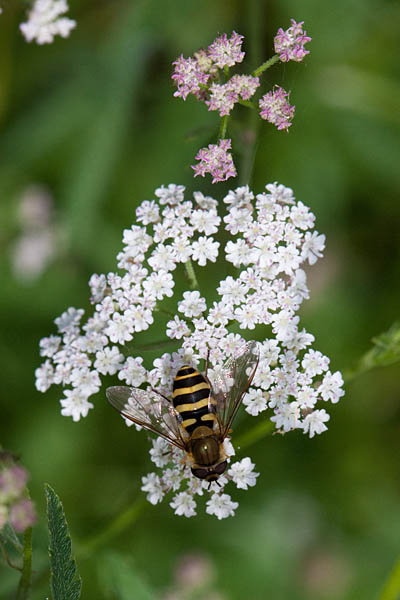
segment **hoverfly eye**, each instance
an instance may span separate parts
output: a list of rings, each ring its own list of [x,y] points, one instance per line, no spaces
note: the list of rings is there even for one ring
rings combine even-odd
[[[213,469],[213,473],[215,473],[218,475],[222,475],[225,471],[227,467],[227,462],[226,460],[216,465]]]
[[[197,468],[192,468],[191,470],[193,475],[198,478],[203,479],[205,479],[206,478],[208,474],[208,470],[207,469]]]

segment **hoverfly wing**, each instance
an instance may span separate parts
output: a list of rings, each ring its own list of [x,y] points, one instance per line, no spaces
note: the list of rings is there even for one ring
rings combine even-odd
[[[163,438],[180,449],[185,450],[185,443],[180,423],[182,419],[169,400],[156,392],[123,386],[115,386],[107,388],[106,393],[107,398],[111,405],[125,418],[154,433]]]
[[[240,347],[233,357],[229,358],[224,365],[221,371],[216,373],[213,379],[213,397],[216,402],[216,410],[221,439],[223,440],[228,434],[233,420],[240,406],[243,397],[251,383],[257,368],[259,360],[259,354],[257,342],[251,341]]]

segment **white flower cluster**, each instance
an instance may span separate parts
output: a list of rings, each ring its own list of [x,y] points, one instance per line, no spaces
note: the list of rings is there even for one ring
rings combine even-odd
[[[68,386],[61,401],[63,415],[71,416],[76,422],[94,406],[88,398],[98,392],[101,385],[100,375],[115,375],[129,387],[150,386],[170,398],[174,375],[183,362],[196,366],[210,354],[209,376],[212,381],[226,359],[234,355],[244,342],[244,337],[232,331],[238,326],[248,336],[265,339],[259,344],[260,360],[252,385],[243,400],[247,413],[255,416],[269,409],[274,413],[271,419],[281,433],[298,428],[311,437],[325,431],[329,415],[318,402],[337,402],[343,394],[341,374],[329,372],[329,358],[310,348],[315,338],[299,326],[299,318],[296,314],[303,300],[309,297],[306,274],[301,267],[307,263],[314,264],[324,250],[325,236],[312,231],[315,218],[307,206],[295,200],[291,189],[275,183],[266,186],[266,192],[254,196],[247,186],[231,191],[224,199],[228,212],[222,219],[218,214],[216,200],[195,191],[192,200],[184,200],[184,187],[171,184],[155,191],[156,200],[143,202],[136,210],[137,223],[123,233],[124,247],[117,257],[120,274],[92,275],[89,283],[94,311],[82,327],[80,323],[84,311],[71,308],[55,321],[59,334],[40,340],[41,355],[47,359],[36,372],[36,387],[44,393],[53,383]],[[163,474],[152,473],[143,479],[143,488],[152,504],[159,502],[168,490],[177,492],[171,504],[177,514],[191,516],[195,514],[195,495],[203,495],[204,483],[192,476],[189,467],[182,462],[182,453],[161,440],[154,440],[150,457]],[[221,518],[231,515],[237,506],[222,489],[230,479],[241,489],[254,485],[256,476],[249,457],[230,465],[227,473],[211,486],[212,495],[207,504],[207,512]],[[223,271],[232,273],[214,284],[219,298],[211,304],[197,289],[174,294],[175,281],[171,273],[185,265],[193,283],[195,271],[218,259]],[[140,336],[153,325],[160,340],[160,320],[164,298],[168,298],[168,311],[175,302],[176,314],[166,324],[166,341],[173,345],[175,351],[156,358],[150,370],[140,355]],[[222,229],[231,237],[223,248],[215,237]],[[182,481],[186,479],[187,489],[181,490]]]
[[[64,38],[69,37],[70,32],[76,25],[76,21],[60,16],[67,12],[69,8],[66,0],[35,0],[33,7],[28,16],[28,21],[20,25],[20,29],[23,35],[28,42],[35,40],[39,45],[52,43],[55,36],[59,35]]]
[[[49,265],[58,255],[63,245],[63,233],[56,222],[53,206],[54,202],[48,190],[40,185],[30,185],[22,193],[17,206],[17,217],[20,231],[13,243],[11,249],[11,265],[15,277],[23,283],[29,283],[40,277]]]
[[[231,464],[225,474],[219,477],[218,482],[209,483],[193,476],[183,451],[172,447],[162,438],[152,439],[152,448],[150,452],[151,459],[158,468],[162,469],[161,476],[153,472],[142,478],[142,490],[146,492],[148,501],[154,505],[160,502],[169,491],[177,492],[170,503],[176,514],[188,517],[195,516],[197,506],[195,498],[207,492],[210,496],[206,504],[206,512],[211,515],[215,515],[219,520],[233,515],[238,503],[231,500],[230,495],[223,493],[225,485],[232,480],[237,488],[246,490],[256,484],[256,480],[259,474],[253,471],[255,466],[248,457]],[[227,438],[224,442],[224,452],[229,462],[236,452]],[[179,491],[184,483],[186,483],[186,489]]]

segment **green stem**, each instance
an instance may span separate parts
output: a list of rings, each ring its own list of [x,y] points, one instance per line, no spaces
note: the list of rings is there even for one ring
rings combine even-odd
[[[240,186],[247,185],[251,186],[251,181],[253,173],[256,156],[258,145],[258,135],[260,124],[257,112],[251,111],[249,114],[248,123],[246,129],[243,133],[243,149],[240,173]]]
[[[222,118],[220,128],[218,135],[218,139],[224,139],[226,136],[228,120],[229,120],[229,115],[226,115]]]
[[[235,438],[235,445],[240,451],[255,443],[259,441],[271,433],[274,429],[274,425],[271,421],[263,420],[255,426],[241,435]]]
[[[28,527],[24,534],[23,555],[23,566],[20,580],[16,596],[16,600],[28,600],[31,585],[32,567],[32,527]]]
[[[114,519],[110,521],[106,528],[78,545],[77,555],[83,558],[85,558],[90,555],[100,547],[104,545],[117,535],[132,525],[139,517],[148,503],[146,500],[141,497],[121,513],[117,515]]]
[[[191,259],[189,258],[185,265],[186,272],[189,279],[190,284],[190,288],[193,290],[199,289],[199,285],[196,276]]]
[[[248,101],[243,100],[239,100],[238,103],[239,104],[248,108],[250,108],[254,110],[256,109],[256,106],[251,101],[247,100]]]
[[[139,346],[135,344],[127,345],[121,350],[125,356],[141,356],[142,352],[153,352],[156,350],[167,350],[172,346],[176,345],[176,340],[171,340],[167,339],[163,340],[149,344],[143,344]]]
[[[241,136],[241,160],[239,185],[251,185],[251,181],[255,160],[258,142],[260,121],[257,109],[258,102],[254,96],[253,101],[240,101],[243,106],[253,109],[247,113],[246,120]],[[249,51],[250,62],[252,70],[262,59],[262,41],[261,36],[262,10],[261,3],[257,0],[249,0],[248,7]]]
[[[279,61],[279,55],[275,55],[269,59],[258,67],[253,73],[253,76],[256,77],[258,76],[275,64]]]

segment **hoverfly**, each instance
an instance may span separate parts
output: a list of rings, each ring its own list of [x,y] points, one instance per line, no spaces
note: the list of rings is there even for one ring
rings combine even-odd
[[[106,391],[107,399],[116,410],[125,418],[165,439],[171,444],[184,451],[188,457],[193,475],[210,482],[215,481],[223,474],[227,467],[227,458],[222,445],[230,430],[232,422],[240,406],[243,397],[251,383],[258,365],[258,352],[256,342],[248,342],[241,347],[232,358],[228,359],[221,370],[216,376],[212,386],[207,376],[207,363],[204,375],[190,365],[183,365],[178,370],[173,383],[172,401],[154,390],[150,391],[124,386],[109,387]]]

